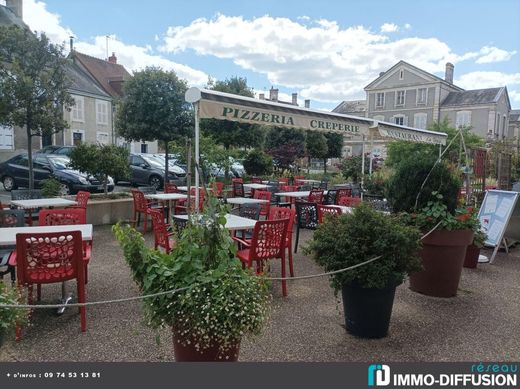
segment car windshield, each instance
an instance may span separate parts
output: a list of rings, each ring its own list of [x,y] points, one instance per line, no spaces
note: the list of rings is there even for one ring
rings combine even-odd
[[[52,166],[57,170],[62,170],[69,169],[69,162],[70,162],[69,158],[63,157],[49,157],[48,159]]]
[[[158,162],[160,161],[155,158],[146,156],[141,156],[144,160],[152,166],[155,167],[164,169],[164,163]]]

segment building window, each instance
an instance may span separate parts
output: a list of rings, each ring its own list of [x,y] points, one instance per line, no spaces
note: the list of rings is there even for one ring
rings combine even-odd
[[[99,132],[99,130],[96,134],[96,139],[97,143],[101,145],[105,145],[109,144],[109,134],[106,132]]]
[[[404,115],[395,115],[393,118],[393,122],[396,124],[401,125],[407,125],[407,117]]]
[[[13,128],[11,127],[4,126],[0,126],[0,149],[5,150],[13,150],[14,148],[13,135]]]
[[[399,80],[403,80],[404,78],[404,70],[401,69],[399,73]]]
[[[77,146],[84,142],[85,140],[85,134],[84,130],[72,130],[72,145]]]
[[[504,114],[502,122],[502,137],[505,137],[509,134],[505,133],[508,131],[506,131],[507,127],[506,124],[507,118]]]
[[[148,144],[144,143],[142,144],[141,145],[141,153],[148,153]]]
[[[395,105],[398,106],[403,106],[405,103],[405,91],[396,91],[396,98]]]
[[[417,105],[425,105],[427,102],[427,88],[421,88],[417,89],[417,102],[416,100]]]
[[[385,121],[385,116],[383,115],[377,115],[373,117],[373,119],[379,122],[380,121]]]
[[[379,92],[381,93],[376,93],[376,108],[384,108],[384,103],[385,98],[384,100],[385,95],[384,92]]]
[[[72,121],[80,122],[84,122],[84,100],[83,96],[72,96],[75,102],[75,104],[72,108]]]
[[[96,100],[96,114],[97,124],[106,125],[108,125],[108,102],[106,101],[100,100]]]
[[[414,114],[414,127],[420,129],[426,129],[427,121],[427,114],[425,113],[416,113],[418,114]]]
[[[471,126],[471,111],[460,111],[456,113],[456,128],[467,127]]]

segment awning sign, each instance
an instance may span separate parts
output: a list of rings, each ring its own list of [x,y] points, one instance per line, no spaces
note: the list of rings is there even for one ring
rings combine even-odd
[[[439,134],[432,133],[426,132],[420,132],[412,130],[408,130],[403,128],[394,128],[386,127],[380,123],[378,129],[381,135],[386,138],[392,138],[392,139],[408,141],[420,143],[437,144],[446,145],[446,137]]]
[[[306,116],[288,112],[262,109],[260,108],[236,105],[224,102],[201,100],[200,103],[199,114],[200,118],[207,118],[225,120],[255,124],[304,129],[309,130],[347,133],[350,135],[361,135],[368,131],[369,125],[361,122],[337,120],[332,120],[315,116]]]

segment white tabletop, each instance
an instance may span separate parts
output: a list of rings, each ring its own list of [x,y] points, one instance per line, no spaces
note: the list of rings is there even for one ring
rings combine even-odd
[[[81,231],[83,240],[87,241],[92,240],[93,230],[92,224],[81,224],[79,225],[68,225],[46,226],[39,226],[15,227],[7,228],[9,227],[0,228],[0,246],[16,245],[16,235],[19,233],[49,233],[56,232]]]
[[[187,199],[187,195],[186,194],[174,193],[161,193],[159,194],[151,194],[145,195],[145,198],[166,201],[170,201],[183,199]]]
[[[225,227],[230,230],[246,230],[253,229],[257,221],[255,220],[246,218],[231,214],[226,214],[226,223]],[[174,218],[178,218],[180,219],[187,220],[189,215],[174,215]]]
[[[275,193],[275,196],[290,197],[300,198],[304,197],[308,197],[310,193],[310,191],[298,191],[294,192],[283,192]],[[327,190],[323,191],[324,195],[327,194]]]
[[[176,188],[178,189],[176,190],[178,190],[182,192],[186,192],[188,191],[188,187],[186,186],[180,186]],[[190,189],[196,188],[195,187],[195,186],[191,186]],[[199,189],[203,189],[203,187],[199,187]],[[208,190],[210,189],[212,188],[208,188]]]
[[[351,207],[336,205],[329,205],[327,206],[338,208],[343,212],[341,213],[350,213],[352,212],[352,208]]]
[[[250,183],[246,184],[243,184],[244,188],[257,189],[266,189],[270,187],[269,185],[256,183]]]
[[[295,179],[295,181],[297,181],[305,183],[320,183],[322,182],[318,180],[308,179]]]
[[[51,207],[63,207],[75,205],[78,203],[71,200],[60,198],[43,198],[41,199],[17,200],[12,200],[11,204],[19,208],[28,209],[42,208]]]
[[[226,199],[227,203],[232,204],[238,205],[251,204],[260,204],[269,202],[268,200],[249,198],[239,197],[236,197],[232,198],[228,198]]]

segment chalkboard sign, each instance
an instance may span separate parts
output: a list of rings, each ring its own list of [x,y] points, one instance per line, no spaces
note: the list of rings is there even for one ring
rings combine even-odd
[[[517,192],[494,190],[487,191],[478,216],[483,230],[487,235],[486,245],[496,247],[490,261],[492,262],[504,238],[506,231],[511,232],[512,229],[508,227],[511,221],[516,222],[516,217],[511,220],[513,214],[518,215],[519,211],[514,209],[520,207],[518,200],[519,193]],[[511,238],[515,238],[513,235]]]

